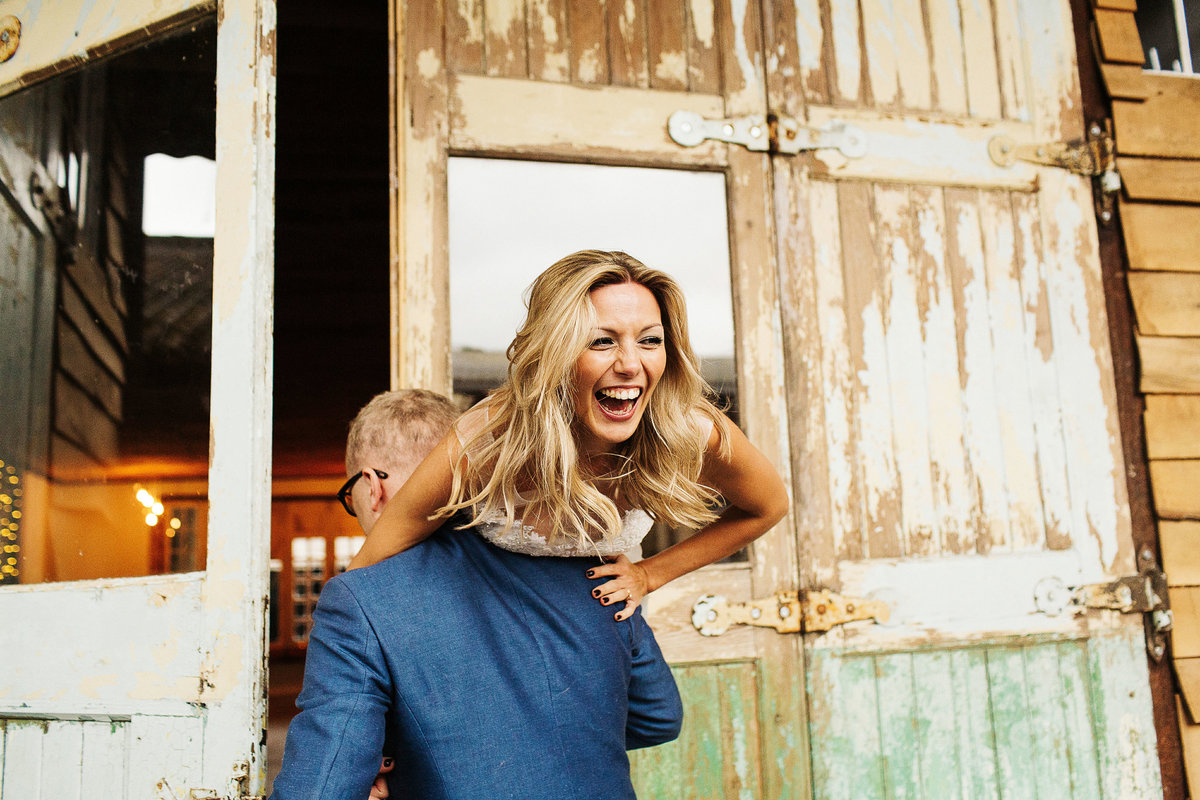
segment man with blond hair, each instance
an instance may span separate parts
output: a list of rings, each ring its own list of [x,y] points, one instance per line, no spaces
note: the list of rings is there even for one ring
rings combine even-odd
[[[593,599],[586,572],[595,562],[576,558],[536,558],[498,549],[474,532],[448,524],[429,539],[382,562],[332,578],[322,591],[309,641],[300,710],[289,728],[282,771],[274,783],[274,800],[385,797],[428,800],[634,798],[626,750],[663,743],[678,737],[683,712],[674,680],[641,613],[621,622]],[[365,406],[351,426],[347,449],[347,480],[337,496],[367,533],[417,464],[448,431],[457,413],[444,397],[413,390],[381,394]],[[375,783],[382,754],[394,760],[394,769]]]

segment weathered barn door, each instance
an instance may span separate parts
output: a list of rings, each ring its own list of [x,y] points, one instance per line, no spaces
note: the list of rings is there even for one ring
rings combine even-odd
[[[4,585],[0,589],[0,794],[5,798],[74,797],[137,798],[228,798],[260,793],[262,784],[262,724],[265,708],[264,637],[270,485],[270,344],[273,55],[273,4],[268,0],[222,1],[216,36],[217,194],[208,501],[207,570],[175,574],[43,583],[21,571],[16,533],[44,496],[71,490],[71,477],[47,467],[60,443],[49,442],[51,359],[67,359],[70,351],[122,341],[116,327],[108,340],[54,326],[55,309],[74,304],[91,309],[78,318],[117,317],[114,286],[69,285],[55,273],[90,259],[105,264],[103,252],[83,250],[79,187],[119,181],[118,163],[100,157],[101,135],[67,159],[60,140],[71,125],[56,78],[71,78],[93,63],[172,36],[212,30],[217,3],[66,0],[54,3],[7,1],[0,4],[0,97],[5,113],[0,125],[0,306],[4,343],[0,348],[3,469]],[[39,533],[60,553],[74,554],[73,531],[45,525]],[[56,391],[102,394],[99,373],[54,385]],[[149,129],[171,124],[171,107],[138,121]],[[104,94],[86,85],[73,96],[102,109]],[[120,253],[120,227],[107,228],[108,253]],[[115,538],[107,547],[115,553],[131,545]],[[110,417],[121,415],[119,390]]]
[[[814,795],[821,798],[1123,798],[1160,796],[1141,617],[1097,610],[1081,616],[1039,614],[1034,595],[1045,578],[1073,587],[1138,572],[1131,541],[1090,185],[1087,178],[1017,160],[1006,168],[989,157],[989,141],[1009,136],[1013,144],[1060,142],[1083,138],[1070,14],[1067,2],[863,2],[770,0],[767,7],[770,109],[813,126],[841,119],[865,132],[865,156],[849,159],[828,151],[773,159],[793,476],[803,583],[888,602],[893,616],[888,626],[857,622],[806,642]]]
[[[485,1],[394,3],[397,79],[394,137],[399,182],[394,201],[395,385],[451,390],[447,171],[449,157],[485,157],[723,173],[735,318],[738,407],[743,428],[786,475],[789,461],[772,222],[768,158],[717,142],[685,150],[667,138],[666,119],[678,109],[713,117],[766,113],[759,5],[706,0],[635,3]],[[649,752],[634,765],[642,794],[647,797],[687,796],[802,797],[808,784],[800,640],[744,630],[707,640],[690,627],[691,603],[704,591],[739,597],[795,585],[798,568],[791,522],[784,522],[751,549],[750,560],[708,568],[655,595],[648,613],[678,674],[689,712],[681,745]],[[498,289],[516,298],[548,260],[533,265],[526,281]],[[620,247],[619,230],[605,240]],[[593,246],[594,240],[577,242],[572,249]],[[464,311],[486,316],[488,307]],[[496,250],[518,246],[496,241]]]

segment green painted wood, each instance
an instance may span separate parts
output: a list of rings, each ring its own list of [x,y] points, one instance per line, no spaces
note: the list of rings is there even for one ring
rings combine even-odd
[[[682,800],[720,798],[731,800],[756,800],[762,796],[761,745],[758,732],[758,680],[754,662],[731,663],[674,667],[673,671],[683,699],[684,721],[680,737],[676,742],[630,753],[632,777],[638,797],[647,800]]]
[[[880,654],[814,650],[808,653],[814,797],[820,800],[871,800],[875,798],[920,798],[926,800],[1134,800],[1162,798],[1141,630],[1131,625],[1095,634],[1091,639],[1067,641],[1027,637],[1004,644]]]
[[[921,780],[921,768],[919,760],[919,724],[914,692],[913,657],[908,653],[877,656],[874,660],[876,678],[884,795],[889,798],[907,798],[919,796]]]

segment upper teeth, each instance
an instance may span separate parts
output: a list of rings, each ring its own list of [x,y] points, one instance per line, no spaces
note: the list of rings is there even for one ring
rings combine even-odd
[[[611,398],[621,400],[630,400],[638,398],[641,393],[641,389],[637,388],[609,388],[600,390],[600,393]]]

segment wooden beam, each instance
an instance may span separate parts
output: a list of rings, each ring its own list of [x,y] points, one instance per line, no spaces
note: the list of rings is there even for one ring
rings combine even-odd
[[[1151,484],[1156,508],[1159,516],[1168,519],[1200,519],[1200,495],[1195,488],[1200,485],[1200,460],[1150,461]]]
[[[1197,716],[1189,716],[1182,699],[1179,705],[1179,723],[1181,731],[1182,745],[1190,797],[1200,797],[1200,724],[1196,724],[1200,717],[1200,692],[1196,692],[1196,685],[1200,678],[1200,662],[1194,659],[1187,662],[1175,661],[1175,668],[1182,694],[1186,675],[1190,678],[1186,682],[1192,690],[1191,697],[1196,704],[1194,708]],[[1180,663],[1187,663],[1184,672],[1180,671]]]
[[[1110,97],[1134,100],[1143,100],[1150,96],[1153,92],[1144,79],[1145,74],[1142,68],[1137,65],[1106,63],[1101,63],[1100,68],[1106,89]]]
[[[1116,161],[1126,195],[1132,199],[1200,203],[1200,160],[1119,157]]]
[[[1131,272],[1127,276],[1140,334],[1153,336],[1200,336],[1200,273],[1156,272]]]
[[[1175,587],[1170,590],[1170,602],[1174,617],[1174,623],[1172,633],[1172,654],[1177,659],[1200,658],[1200,585],[1191,587]]]
[[[1145,396],[1145,407],[1144,418],[1148,456],[1152,459],[1200,458],[1200,395],[1177,395],[1162,394]]]
[[[1137,336],[1136,340],[1142,367],[1140,388],[1143,393],[1200,393],[1200,338]]]
[[[1094,0],[1093,6],[1098,9],[1110,9],[1126,11],[1135,11],[1137,7],[1137,0]]]
[[[1164,270],[1200,272],[1200,207],[1158,204],[1129,203],[1121,203],[1120,210],[1130,270]]]
[[[1095,12],[1095,22],[1101,50],[1101,56],[1104,61],[1141,65],[1145,59],[1134,15],[1131,11],[1098,8]]]
[[[1200,559],[1196,558],[1200,550],[1200,521],[1176,521],[1164,520],[1159,523],[1159,532],[1161,549],[1162,567],[1167,576],[1169,586],[1200,586]]]

